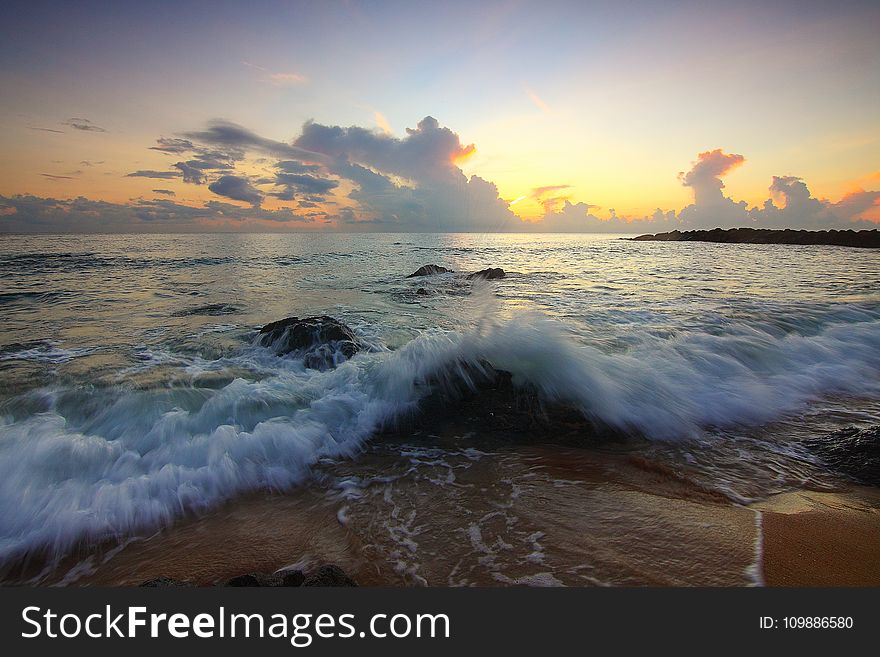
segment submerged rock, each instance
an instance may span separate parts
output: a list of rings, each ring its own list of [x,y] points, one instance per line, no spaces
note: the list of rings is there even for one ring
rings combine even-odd
[[[187,587],[191,587],[194,585],[187,581],[162,576],[145,581],[138,586],[146,588]]]
[[[406,277],[408,278],[419,277],[445,273],[452,273],[452,270],[433,264],[429,264],[421,267],[411,274]]]
[[[288,587],[297,587],[303,585],[305,578],[304,573],[300,570],[288,570],[280,573],[281,581],[281,586]]]
[[[250,573],[233,577],[226,582],[224,586],[233,587],[297,587],[302,585],[305,577],[302,571],[298,570],[290,570],[276,573]]]
[[[422,296],[426,296],[430,293],[424,288],[419,288],[417,289],[416,294]]]
[[[282,585],[282,577],[276,574],[256,573],[248,573],[231,578],[225,584],[225,586],[232,587],[273,587]]]
[[[864,484],[880,487],[880,425],[871,427],[862,429],[849,427],[826,436],[805,441],[806,446],[818,456],[832,470],[847,475]]]
[[[322,567],[308,579],[301,570],[290,570],[273,573],[251,573],[237,576],[228,580],[224,585],[231,587],[297,587],[306,585],[311,586],[357,586],[338,566],[327,565]],[[347,581],[351,584],[307,584],[307,580],[318,578],[322,581]]]
[[[303,581],[302,586],[311,587],[353,587],[357,586],[356,582],[347,575],[342,569],[335,565],[331,564],[322,566]]]
[[[302,357],[306,366],[313,369],[324,370],[329,369],[348,359],[362,349],[362,343],[348,326],[329,316],[315,316],[303,318],[292,317],[270,323],[261,328],[257,340],[260,345],[271,348],[279,355],[293,354]]]
[[[475,362],[455,362],[416,384],[426,390],[412,412],[383,427],[382,432],[387,439],[411,439],[414,431],[422,431],[424,427],[431,427],[432,437],[449,441],[449,446],[472,446],[469,436],[479,435],[481,444],[540,444],[544,443],[585,446],[609,442],[621,442],[639,438],[624,431],[607,426],[587,416],[576,405],[548,399],[533,386],[515,382],[512,373],[494,367],[486,360]]]
[[[490,280],[499,279],[503,279],[506,275],[503,269],[499,268],[489,268],[470,274],[466,277],[470,280],[477,279],[485,279]]]

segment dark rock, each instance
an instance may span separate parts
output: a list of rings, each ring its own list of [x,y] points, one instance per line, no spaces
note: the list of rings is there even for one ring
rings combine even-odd
[[[219,316],[238,313],[241,309],[235,305],[218,303],[219,304],[209,304],[195,307],[171,313],[173,317],[183,317],[196,315],[215,316]]]
[[[364,346],[351,329],[334,318],[327,316],[301,318],[292,317],[270,323],[261,328],[257,339],[260,345],[271,348],[279,355],[293,354],[302,357],[306,366],[313,369],[324,370],[334,367],[355,354]]]
[[[299,570],[290,570],[279,573],[281,580],[281,586],[288,587],[298,587],[303,585],[305,578],[303,571]]]
[[[418,288],[416,292],[417,295],[427,296],[429,294],[427,290],[424,288]]]
[[[353,587],[357,585],[342,569],[332,564],[328,564],[320,567],[317,571],[306,577],[302,585],[308,587]]]
[[[193,587],[192,583],[163,576],[161,576],[156,578],[148,580],[140,584],[139,587],[152,588],[179,587]]]
[[[548,400],[533,386],[516,384],[510,372],[494,368],[490,363],[482,360],[478,362],[455,362],[417,385],[425,389],[416,408],[411,414],[398,417],[395,422],[382,428],[383,440],[411,440],[412,432],[430,426],[432,435],[449,438],[449,448],[472,444],[462,440],[462,436],[479,435],[483,444],[557,444],[577,446],[589,446],[602,443],[631,441],[639,437],[620,429],[611,427],[585,415],[581,409],[571,404]]]
[[[505,278],[505,273],[503,269],[499,268],[489,268],[470,274],[466,277],[470,280],[477,279],[486,279],[488,280],[501,279]]]
[[[828,245],[867,248],[880,248],[880,230],[821,230],[815,231],[787,229],[783,230],[744,228],[722,229],[718,228],[712,230],[674,231],[662,233],[643,235],[631,239],[635,241],[690,241],[744,244]]]
[[[641,235],[630,239],[633,241],[680,241],[682,233],[676,229],[674,231],[662,233]]]
[[[819,457],[830,469],[849,476],[859,482],[874,486],[880,486],[880,425],[862,429],[849,427],[826,436],[805,441],[805,445]]]
[[[407,278],[419,277],[453,272],[452,270],[444,268],[444,267],[432,264],[428,264],[421,267],[413,273],[407,276]]]
[[[281,586],[283,579],[280,575],[276,574],[254,573],[250,573],[231,578],[225,584],[225,586],[232,587],[266,587]]]

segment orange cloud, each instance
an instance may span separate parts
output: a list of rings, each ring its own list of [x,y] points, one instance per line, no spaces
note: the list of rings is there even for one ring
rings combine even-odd
[[[552,111],[545,101],[542,99],[530,89],[526,88],[527,95],[533,104],[544,113],[548,115],[552,114]]]
[[[744,163],[746,159],[741,154],[725,154],[721,148],[700,153],[697,160],[689,172],[679,172],[679,178],[683,185],[693,189],[695,204],[700,205],[711,205],[721,203],[725,200],[721,191],[724,187],[721,177],[727,174]]]
[[[391,135],[393,132],[391,127],[385,116],[379,111],[374,111],[374,118],[377,125],[386,135]]]
[[[475,154],[477,150],[475,144],[471,144],[463,147],[452,153],[451,158],[451,163],[458,165],[467,160]]]
[[[558,211],[567,202],[572,201],[572,193],[565,191],[571,189],[571,185],[566,184],[548,185],[535,188],[507,203],[509,208],[522,203],[517,212],[518,216],[527,221],[538,220],[541,216]]]
[[[859,219],[875,222],[880,222],[880,192],[874,191],[866,191],[860,187],[843,196],[839,202],[834,205],[835,210],[852,220]]]
[[[307,78],[302,74],[294,72],[283,72],[279,73],[273,73],[269,74],[268,78],[271,83],[276,86],[285,86],[299,84],[306,82]]]
[[[264,74],[261,80],[275,86],[287,86],[301,84],[307,82],[308,78],[303,74],[296,72],[273,72],[262,66],[243,61],[243,65],[260,72]]]

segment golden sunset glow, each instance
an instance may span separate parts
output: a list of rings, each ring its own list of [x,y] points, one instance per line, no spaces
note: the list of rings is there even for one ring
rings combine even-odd
[[[0,194],[6,230],[27,230],[25,204],[14,197],[86,201],[113,204],[114,222],[129,214],[133,229],[142,226],[138,216],[181,218],[214,227],[228,221],[281,230],[398,227],[403,230],[485,229],[487,225],[512,230],[566,225],[566,230],[641,230],[659,217],[680,221],[685,207],[725,198],[723,221],[750,225],[772,220],[792,226],[847,225],[878,221],[880,130],[875,112],[880,61],[869,19],[829,12],[791,23],[782,38],[769,21],[737,23],[735,8],[698,15],[670,11],[662,29],[644,31],[613,13],[602,19],[619,25],[614,49],[565,31],[593,14],[586,6],[515,45],[498,40],[485,53],[463,49],[433,57],[433,34],[414,32],[421,48],[374,37],[357,19],[340,33],[347,36],[328,54],[308,29],[278,23],[246,48],[233,38],[219,54],[188,59],[177,50],[147,49],[132,37],[128,50],[108,44],[94,51],[77,39],[51,70],[22,56],[6,73],[0,144]],[[456,10],[457,21],[437,16],[436,25],[453,25],[464,43],[481,44],[489,27],[477,12]],[[718,150],[743,156],[721,172],[685,184],[682,176],[697,165],[700,154]],[[769,199],[777,209],[793,208],[786,193],[815,199],[810,217],[762,211]],[[511,35],[536,22],[528,5],[500,14]],[[376,9],[392,32],[408,19]],[[37,52],[39,42],[22,42],[9,35],[21,53]],[[688,220],[712,223],[712,210],[707,206]],[[328,20],[337,10],[329,6],[314,12]],[[191,37],[207,44],[209,27]],[[236,21],[218,24],[214,37]],[[123,40],[123,28],[106,32]]]

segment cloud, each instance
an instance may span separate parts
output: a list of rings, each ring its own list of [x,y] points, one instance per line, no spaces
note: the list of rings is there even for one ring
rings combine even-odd
[[[700,153],[689,172],[679,172],[679,178],[683,185],[692,189],[694,197],[694,203],[682,209],[678,216],[683,229],[726,228],[751,225],[751,221],[745,201],[735,202],[723,194],[724,184],[721,178],[744,163],[745,159],[742,155],[724,153],[722,148]]]
[[[813,197],[804,179],[793,175],[773,176],[765,203],[752,208],[725,195],[724,177],[746,162],[745,157],[718,149],[700,152],[688,171],[679,173],[680,182],[693,192],[693,202],[679,212],[659,208],[647,216],[624,216],[574,198],[574,189],[566,184],[540,185],[512,202],[501,198],[496,184],[477,175],[465,176],[459,163],[477,149],[430,115],[398,137],[384,130],[353,126],[324,125],[313,120],[304,123],[298,136],[289,142],[273,140],[225,119],[210,121],[204,129],[158,138],[152,149],[180,159],[167,170],[137,170],[126,176],[181,181],[207,186],[212,193],[251,207],[214,200],[199,206],[179,204],[170,199],[135,200],[127,204],[103,204],[82,199],[68,202],[17,196],[14,205],[0,205],[4,231],[12,225],[7,217],[15,217],[16,225],[42,230],[54,221],[63,232],[73,226],[90,231],[103,224],[99,213],[106,212],[106,230],[118,230],[126,220],[133,231],[158,225],[194,230],[234,225],[257,230],[272,226],[301,229],[332,226],[351,231],[594,232],[659,232],[664,230],[745,226],[808,228],[873,228],[872,219],[880,220],[880,192],[857,189],[835,203]],[[539,221],[522,221],[510,208],[528,197],[543,206],[544,213]],[[273,210],[261,208],[267,196],[292,206]],[[155,190],[154,195],[173,196],[172,190]],[[857,182],[870,186],[873,180],[869,176]],[[70,177],[45,174],[62,181]]]
[[[532,197],[539,198],[549,193],[569,189],[571,188],[571,185],[565,184],[561,184],[559,185],[552,185],[533,188],[531,192]]]
[[[311,162],[320,162],[323,158],[319,155],[290,144],[261,137],[255,133],[237,124],[220,119],[209,122],[207,130],[185,133],[184,137],[199,143],[243,150],[253,150],[281,158],[300,160]]]
[[[522,230],[532,232],[593,233],[626,233],[671,230],[670,225],[676,225],[675,212],[665,213],[658,209],[651,217],[635,218],[619,217],[613,209],[610,210],[610,218],[603,219],[591,213],[597,206],[582,202],[574,203],[566,199],[559,209],[548,209],[543,218],[534,222],[524,222]]]
[[[63,125],[67,125],[77,130],[91,132],[107,132],[105,129],[96,125],[87,119],[81,118],[71,118],[61,124]]]
[[[64,131],[60,130],[34,126],[25,126],[31,130],[47,132],[60,134],[64,134]]]
[[[880,191],[873,191],[857,190],[846,195],[837,203],[830,206],[830,211],[844,221],[871,220],[876,222],[880,220]],[[876,209],[879,211],[872,212],[868,212]]]
[[[428,115],[418,123],[416,128],[407,128],[407,137],[400,139],[390,135],[355,126],[344,128],[337,126],[326,126],[310,121],[303,126],[302,134],[295,140],[294,145],[311,152],[323,154],[329,157],[365,165],[387,174],[393,174],[412,181],[449,181],[457,179],[463,175],[455,162],[473,153],[476,149],[473,144],[464,147],[457,135],[448,128],[439,126],[439,121]]]
[[[191,141],[186,139],[161,137],[156,140],[158,145],[150,147],[150,149],[171,154],[182,154],[194,150],[195,147]]]
[[[556,232],[609,232],[618,233],[741,227],[810,229],[871,229],[880,227],[871,220],[880,221],[880,192],[858,190],[847,195],[837,203],[814,198],[803,178],[789,175],[774,176],[768,189],[770,197],[761,207],[749,208],[745,201],[736,201],[724,195],[723,177],[746,161],[742,155],[725,153],[721,148],[699,154],[690,171],[678,174],[682,183],[693,190],[694,202],[679,211],[656,209],[651,215],[642,217],[621,217],[611,208],[607,219],[603,219],[591,213],[595,206],[563,200],[562,205],[545,204],[545,215],[540,221],[527,223],[525,230]],[[555,185],[536,188],[521,198],[554,199],[566,186]]]
[[[571,198],[571,193],[559,193],[571,189],[571,185],[563,184],[561,185],[554,185],[544,186],[532,189],[527,198],[532,198],[542,205],[546,213],[551,213],[567,203]],[[592,209],[596,206],[588,206],[588,209]]]
[[[463,144],[458,135],[428,115],[413,128],[408,128],[404,138],[356,126],[329,126],[310,121],[303,126],[302,133],[294,142],[295,146],[326,157],[323,164],[328,172],[352,183],[356,187],[347,195],[358,204],[339,219],[347,228],[421,231],[474,230],[507,230],[518,222],[494,184],[477,176],[466,177],[456,163],[475,151],[475,146]]]
[[[475,146],[463,144],[457,134],[428,115],[402,138],[360,127],[327,126],[311,121],[305,124],[299,137],[291,143],[268,139],[240,125],[224,120],[212,120],[204,130],[187,132],[175,138],[161,138],[153,149],[177,154],[194,153],[195,158],[175,163],[185,182],[215,185],[219,193],[251,203],[264,194],[256,185],[273,184],[277,191],[267,193],[283,201],[295,201],[300,209],[311,207],[328,209],[342,189],[355,204],[349,213],[336,215],[340,222],[358,222],[357,229],[432,230],[501,230],[516,225],[518,220],[498,194],[495,185],[476,176],[467,179],[456,163],[474,152]],[[248,154],[274,158],[274,178],[248,179],[249,190],[231,183],[241,175],[235,173],[235,166]],[[214,172],[220,172],[222,176],[212,181]]]
[[[545,114],[549,115],[553,114],[550,108],[545,101],[530,89],[526,87],[526,93],[530,101],[540,110]]]
[[[860,190],[848,194],[836,203],[814,198],[806,184],[801,178],[793,176],[774,176],[769,189],[771,196],[760,209],[754,208],[751,212],[751,218],[759,227],[777,228],[796,227],[805,229],[877,227],[869,223],[872,218],[869,211],[876,207],[880,207],[880,192],[868,192]],[[781,203],[781,207],[776,206],[774,198]]]
[[[40,175],[49,179],[54,180],[74,180],[76,176],[61,175],[57,175],[45,173],[41,173]]]
[[[287,160],[283,160],[275,163],[275,168],[283,172],[293,174],[302,174],[315,173],[320,171],[321,167],[314,164],[305,164],[299,161]]]
[[[475,145],[462,143],[460,136],[428,115],[398,138],[388,130],[326,125],[310,120],[303,125],[300,135],[290,143],[271,140],[237,124],[221,120],[211,121],[205,130],[185,133],[184,139],[160,140],[157,149],[178,153],[193,151],[195,159],[175,164],[189,182],[204,183],[214,170],[233,177],[235,163],[251,152],[274,168],[274,175],[247,182],[251,191],[235,192],[249,204],[262,193],[255,185],[275,185],[275,192],[264,192],[284,201],[295,201],[299,209],[327,210],[340,193],[347,196],[344,208],[334,212],[339,227],[350,230],[450,231],[503,231],[626,232],[745,226],[792,227],[847,226],[876,209],[877,197],[866,191],[834,204],[812,198],[804,181],[794,176],[775,176],[769,189],[771,197],[762,208],[749,209],[746,203],[725,196],[723,177],[745,163],[745,156],[718,149],[699,152],[689,171],[678,174],[682,184],[693,190],[693,203],[679,211],[658,209],[645,217],[623,217],[610,208],[605,219],[596,215],[598,207],[573,199],[571,186],[564,184],[544,185],[511,202],[501,199],[494,184],[478,176],[466,177],[457,163],[475,151]],[[538,222],[524,221],[512,213],[511,206],[528,197],[543,205],[544,215]]]
[[[790,175],[773,176],[768,191],[770,196],[761,207],[748,208],[744,201],[736,202],[723,194],[722,176],[742,164],[746,160],[740,155],[727,155],[719,149],[701,154],[690,172],[680,174],[682,183],[694,189],[694,203],[682,209],[677,218],[681,229],[747,227],[785,229],[871,229],[877,227],[866,214],[878,203],[880,192],[867,192],[860,190],[844,197],[837,204],[813,197],[806,183],[801,177]]]
[[[185,162],[179,162],[172,165],[180,171],[181,171],[184,182],[199,185],[206,182],[207,178],[202,170],[196,167],[191,166]]]
[[[125,204],[91,200],[83,197],[72,199],[43,198],[31,195],[18,195],[10,197],[0,196],[0,232],[31,233],[70,232],[182,231],[187,232],[213,230],[218,228],[250,230],[256,227],[266,229],[274,226],[286,230],[313,230],[318,227],[317,220],[324,216],[310,217],[298,216],[289,209],[268,210],[260,208],[246,208],[229,203],[210,201],[201,206],[189,206],[165,199],[138,199]]]
[[[139,170],[126,174],[126,177],[139,177],[159,179],[174,179],[180,177],[179,173],[171,171],[140,170]]]
[[[393,131],[386,117],[379,111],[374,111],[374,118],[377,126],[384,134],[388,135],[392,135]]]
[[[192,154],[191,159],[174,163],[172,166],[180,171],[184,182],[200,185],[208,182],[208,176],[206,172],[215,171],[227,172],[233,170],[237,162],[243,159],[244,151],[236,145],[229,145],[225,148],[219,149],[201,146],[193,143],[191,139],[161,137],[156,140],[158,144],[149,148],[167,154],[182,155],[188,153]]]
[[[690,171],[678,174],[683,185],[693,188],[696,205],[707,205],[722,204],[724,200],[721,190],[725,187],[720,178],[745,162],[745,158],[738,154],[726,154],[720,149],[700,153],[697,160],[693,165]]]
[[[193,158],[183,163],[194,169],[205,170],[228,170],[234,168],[236,162],[243,158],[243,154],[236,152],[230,152],[203,150],[198,150]]]
[[[802,208],[810,203],[811,195],[807,187],[802,178],[793,176],[773,176],[769,190],[771,194],[784,199],[785,207],[793,207]]]
[[[302,74],[294,72],[278,72],[268,74],[268,81],[275,86],[285,86],[301,84],[307,82],[307,78]]]
[[[829,211],[828,204],[812,197],[811,193],[806,184],[801,178],[793,176],[773,176],[769,191],[772,197],[766,201],[762,209],[752,209],[752,218],[763,227],[782,228],[795,221],[804,228],[810,228],[825,224],[833,223],[835,217]],[[776,207],[773,198],[783,203],[781,208]]]
[[[227,154],[211,152],[201,152],[197,158],[179,162],[171,165],[181,171],[184,182],[195,184],[204,184],[208,178],[206,171],[228,171],[234,169],[234,164],[235,158]]]
[[[339,186],[339,182],[328,178],[323,178],[307,174],[302,174],[279,172],[276,176],[277,183],[285,187],[285,191],[291,193],[296,192],[308,195],[322,196]],[[289,198],[293,198],[291,194]]]
[[[262,203],[263,195],[245,178],[232,175],[223,175],[208,186],[209,190],[214,193],[231,199],[245,202],[257,207]]]
[[[261,81],[266,82],[275,86],[286,86],[299,85],[308,82],[308,78],[304,75],[298,72],[293,71],[283,72],[273,72],[266,68],[261,66],[244,61],[242,64],[261,73]]]

